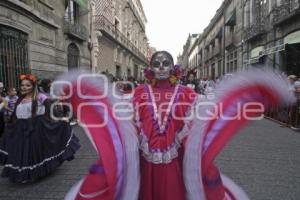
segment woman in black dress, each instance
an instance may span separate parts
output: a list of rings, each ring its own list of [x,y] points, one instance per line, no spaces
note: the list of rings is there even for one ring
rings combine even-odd
[[[8,178],[13,182],[20,182],[22,183],[35,181],[49,174],[66,160],[70,161],[74,158],[74,154],[79,148],[79,141],[69,124],[63,121],[57,121],[51,120],[47,114],[49,110],[49,102],[46,96],[38,92],[37,87],[37,79],[32,75],[20,75],[21,87],[21,94],[16,104],[15,109],[9,124],[5,130],[0,146],[0,164],[5,165],[1,176]]]

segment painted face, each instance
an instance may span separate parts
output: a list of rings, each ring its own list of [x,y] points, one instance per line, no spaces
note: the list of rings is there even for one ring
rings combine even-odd
[[[163,52],[161,53],[156,54],[154,58],[152,58],[151,62],[151,66],[155,74],[155,78],[158,80],[164,80],[169,78],[170,76],[170,72],[173,66],[173,62],[169,55]]]
[[[21,93],[22,95],[26,95],[29,94],[33,92],[33,86],[32,82],[26,79],[24,79],[23,81],[22,79],[21,86]]]

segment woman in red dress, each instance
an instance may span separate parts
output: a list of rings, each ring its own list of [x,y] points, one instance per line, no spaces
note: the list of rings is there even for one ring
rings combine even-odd
[[[185,190],[183,178],[183,155],[184,149],[183,145],[187,133],[189,120],[182,120],[187,118],[188,112],[196,99],[197,95],[192,89],[178,84],[171,79],[176,77],[176,69],[172,67],[174,66],[172,57],[168,52],[162,51],[154,54],[150,64],[152,68],[148,74],[148,78],[153,80],[152,84],[139,86],[135,91],[134,98],[134,103],[137,117],[136,122],[138,125],[138,132],[140,144],[141,156],[141,177],[140,199],[147,200],[185,200]]]

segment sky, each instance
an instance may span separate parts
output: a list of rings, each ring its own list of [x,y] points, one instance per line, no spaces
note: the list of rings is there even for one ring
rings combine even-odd
[[[182,52],[185,43],[188,37],[189,33],[201,33],[208,24],[215,14],[217,9],[221,6],[223,0],[141,0],[148,22],[146,26],[146,32],[151,46],[155,47],[158,50],[166,50],[170,52],[173,56],[175,60],[179,53]]]

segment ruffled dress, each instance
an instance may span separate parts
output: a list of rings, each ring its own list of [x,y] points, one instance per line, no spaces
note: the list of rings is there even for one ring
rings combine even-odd
[[[45,114],[46,109],[45,104],[47,97],[42,94],[38,94],[38,104],[36,116],[32,117],[31,111],[32,101],[24,100],[16,107],[16,122],[6,127],[0,145],[0,164],[4,166],[1,176],[9,179],[13,182],[30,182],[35,181],[49,174],[59,166],[66,160],[72,160],[76,151],[80,148],[79,139],[76,137],[72,128],[67,122],[61,121],[54,121],[48,118]]]
[[[133,102],[137,111],[136,121],[139,131],[139,135],[141,155],[141,177],[140,200],[184,200],[186,195],[183,179],[183,170],[182,166],[183,162],[184,144],[186,138],[189,131],[191,120],[189,117],[193,103],[197,100],[197,95],[193,89],[180,85],[170,88],[163,89],[157,88],[153,88],[149,85],[143,85],[136,88]]]

